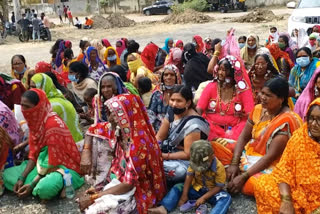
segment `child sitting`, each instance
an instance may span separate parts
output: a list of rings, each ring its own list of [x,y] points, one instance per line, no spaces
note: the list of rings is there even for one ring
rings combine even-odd
[[[152,93],[151,88],[152,90],[152,84],[151,80],[147,77],[143,77],[138,80],[138,90],[143,101],[145,106],[148,107],[151,99]]]
[[[219,160],[214,156],[214,152],[210,142],[203,140],[194,141],[190,150],[190,163],[184,185],[180,184],[176,184],[169,192],[160,203],[162,206],[153,209],[149,209],[150,213],[164,214],[174,210],[178,204],[181,212],[186,212],[196,208],[196,214],[200,214],[207,213],[207,209],[206,202],[210,203],[213,207],[210,214],[226,214],[231,203],[231,196],[226,192],[222,190],[225,184],[226,178],[225,168]]]
[[[92,103],[92,101],[94,97],[97,93],[97,90],[93,88],[88,88],[84,93],[84,100],[86,103],[88,108],[86,112],[85,110],[84,113],[80,113],[80,118],[83,119],[87,120],[88,124],[93,124],[94,122],[94,118],[93,120],[94,115],[94,111]]]

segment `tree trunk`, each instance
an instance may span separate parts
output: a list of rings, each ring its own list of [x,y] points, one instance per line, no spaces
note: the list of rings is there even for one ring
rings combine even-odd
[[[8,0],[1,0],[1,5],[3,14],[3,18],[6,22],[7,21],[10,19],[8,17],[9,13],[8,15],[9,11],[8,4]]]
[[[14,11],[16,22],[17,22],[21,19],[21,15],[20,2],[19,0],[13,0]]]

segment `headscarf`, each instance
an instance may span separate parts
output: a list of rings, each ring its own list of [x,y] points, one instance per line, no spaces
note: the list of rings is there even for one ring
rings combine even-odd
[[[304,28],[300,28],[298,32],[298,37],[297,41],[298,47],[299,49],[308,45],[309,39],[308,35],[305,29]]]
[[[132,56],[133,54],[136,58],[136,60],[128,62],[128,66],[131,73],[135,73],[136,74],[138,69],[140,68],[138,67],[144,66],[144,64],[142,60],[141,59],[140,55],[136,53],[132,53]]]
[[[196,51],[196,52],[200,53],[199,52],[203,53],[205,50],[205,48],[203,40],[201,36],[197,35],[196,34],[193,38],[196,42],[198,46],[197,50]]]
[[[320,67],[318,67],[314,73],[312,77],[306,87],[303,91],[296,102],[295,106],[294,107],[294,111],[298,114],[299,114],[302,119],[305,120],[305,116],[307,115],[307,111],[310,104],[315,98],[315,87],[318,75],[320,72]]]
[[[102,39],[102,41],[103,45],[107,48],[111,46],[110,41],[109,43],[108,39]]]
[[[103,65],[104,69],[107,70],[107,69],[104,64],[99,57],[99,56],[98,52],[96,48],[92,46],[89,46],[86,51],[86,53],[84,57],[83,62],[87,64],[89,68],[89,71],[92,71],[92,68],[90,64],[91,64],[90,61],[90,55],[92,51],[95,51],[97,54],[96,61],[102,65]]]
[[[250,64],[251,64],[250,61],[249,57],[248,44],[248,40],[251,36],[252,37],[256,40],[256,43],[257,47],[256,48],[258,52],[259,46],[259,39],[257,35],[255,34],[249,34],[247,38],[248,38],[246,42],[245,47],[241,49],[240,54],[241,54],[241,58],[246,62]]]
[[[14,145],[16,145],[20,143],[19,130],[18,132],[19,126],[12,111],[9,109],[7,105],[5,105],[1,100],[0,102],[0,127],[4,128],[10,137]]]
[[[7,168],[14,166],[12,153],[8,150],[13,147],[11,136],[7,133],[6,129],[1,126],[0,127],[0,140],[1,138],[0,145],[0,169]]]
[[[271,44],[273,43],[277,43],[279,38],[279,34],[277,30],[275,33],[271,33],[271,30],[269,30],[269,38],[268,39]]]
[[[37,74],[38,73],[43,73],[50,72],[54,73],[59,83],[60,84],[64,87],[67,87],[67,83],[68,84],[65,80],[63,76],[58,72],[52,69],[51,63],[50,65],[49,63],[42,61],[41,61],[37,63],[35,67],[35,71],[33,71]]]
[[[104,60],[110,69],[110,61],[106,58],[108,58],[108,53],[110,49],[114,51],[117,58],[116,60],[116,64],[118,65],[122,64],[121,63],[119,56],[119,55],[116,49],[111,46],[107,48],[104,54]]]
[[[164,82],[164,76],[165,70],[169,70],[174,72],[175,73],[176,81],[175,79],[175,84],[181,84],[182,81],[180,73],[178,68],[173,64],[166,64],[162,72],[161,73],[160,84],[160,88],[162,91],[166,90]]]
[[[170,51],[170,47],[168,45],[170,40],[174,40],[173,39],[169,37],[165,39],[165,43],[163,47],[162,48],[168,55]]]
[[[96,118],[95,119],[95,123],[104,122],[108,121],[107,120],[106,111],[105,111],[103,103],[106,101],[103,97],[101,91],[101,87],[102,79],[107,76],[109,75],[113,77],[115,80],[116,85],[117,89],[117,94],[115,95],[125,94],[123,93],[128,93],[128,91],[123,82],[119,76],[119,75],[113,72],[106,72],[108,73],[104,73],[100,78],[98,85],[98,94],[95,96],[93,105],[95,110],[95,114]]]
[[[118,56],[121,56],[122,52],[126,49],[125,42],[122,40],[120,40],[116,41],[121,43],[121,46],[120,47],[116,47],[116,51],[118,54]]]
[[[72,45],[71,41],[67,40],[63,41],[61,41],[59,45],[59,49],[58,49],[56,57],[55,62],[56,67],[59,68],[62,64],[63,55],[61,54],[63,54],[65,49],[70,48],[71,50]]]
[[[156,56],[158,52],[159,48],[158,46],[151,42],[145,47],[141,54],[141,59],[148,69],[153,72],[156,62]]]
[[[91,46],[95,47],[97,49],[99,58],[102,60],[104,55],[105,50],[106,48],[102,45],[101,41],[97,40],[99,39],[95,39],[90,42]]]
[[[265,47],[262,47],[258,50],[256,55],[262,54],[266,54],[267,55],[269,59],[272,64],[272,65],[278,72],[279,74],[280,72],[280,70],[275,60],[271,54],[269,49]]]
[[[182,45],[182,47],[179,49],[183,50],[183,42],[182,40],[177,40],[175,44],[175,47],[178,47],[181,43]]]
[[[179,49],[181,48],[174,48],[170,49],[170,53],[165,62],[165,65],[172,64],[174,64],[179,69],[180,73],[183,73],[183,69],[182,56],[183,50]]]
[[[287,37],[289,42],[288,43],[289,48],[291,48],[293,50],[298,49],[297,42],[293,40],[291,36],[288,34],[290,33],[284,32],[279,34],[281,35],[279,36],[285,36]]]
[[[276,61],[280,58],[286,59],[284,60],[289,64],[290,68],[290,69],[294,67],[294,64],[290,58],[288,53],[287,53],[283,51],[279,48],[278,44],[274,43],[273,44],[269,44],[265,47],[268,48],[271,54]]]
[[[60,98],[65,99],[64,94],[63,96],[62,92],[55,88],[51,78],[47,75],[43,73],[38,73],[40,74],[36,74],[30,79],[36,84],[36,88],[43,90],[46,94],[48,99],[50,100],[52,98]]]
[[[320,25],[314,25],[313,28],[316,27],[318,30],[320,34]]]
[[[39,103],[35,107],[26,110],[22,110],[23,115],[27,122],[29,129],[29,159],[37,162],[38,157],[40,152],[43,147],[48,146],[48,161],[49,165],[53,166],[57,166],[62,165],[79,173],[80,173],[80,155],[76,145],[69,130],[63,121],[54,113],[52,111],[51,105],[45,94],[42,90],[38,89],[32,89],[30,90],[36,92],[39,98]]]

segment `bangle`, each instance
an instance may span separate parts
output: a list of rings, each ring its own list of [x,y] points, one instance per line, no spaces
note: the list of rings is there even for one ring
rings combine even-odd
[[[248,172],[247,171],[241,174],[246,180],[250,177],[250,176]]]
[[[292,199],[290,195],[281,195],[281,201],[286,202],[292,202]]]
[[[95,194],[90,195],[90,199],[93,203],[95,200],[95,199],[99,198],[99,195],[97,193]]]
[[[25,177],[21,175],[18,177],[18,181],[20,181],[24,182],[26,178],[27,177]]]
[[[91,145],[89,144],[84,144],[83,150],[87,149],[90,150],[91,150]]]
[[[33,189],[36,185],[37,183],[33,181],[32,182],[30,185],[31,188]]]
[[[169,157],[170,153],[167,153],[167,160],[169,160]]]
[[[240,158],[236,157],[233,157],[230,165],[237,165],[235,166],[239,165],[239,160],[238,159]]]

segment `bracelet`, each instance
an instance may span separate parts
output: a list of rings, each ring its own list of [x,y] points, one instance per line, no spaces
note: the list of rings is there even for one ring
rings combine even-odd
[[[86,149],[91,150],[91,145],[89,144],[84,144],[83,150]]]
[[[30,185],[31,188],[33,189],[36,185],[37,183],[33,181],[32,182]]]
[[[90,195],[90,199],[93,203],[95,200],[95,199],[99,198],[99,195],[97,193],[95,194]]]
[[[167,160],[169,160],[169,157],[170,153],[166,153],[169,154],[167,156]]]
[[[238,157],[233,157],[230,165],[237,165],[235,166],[239,165],[239,162]]]
[[[292,202],[291,196],[289,195],[281,195],[281,201],[286,202]]]
[[[162,143],[162,142],[163,141],[159,140],[157,141],[160,146]]]
[[[25,181],[26,177],[25,177],[21,175],[18,177],[18,181],[26,182]]]
[[[248,172],[247,171],[241,174],[246,180],[250,177],[250,176]]]

